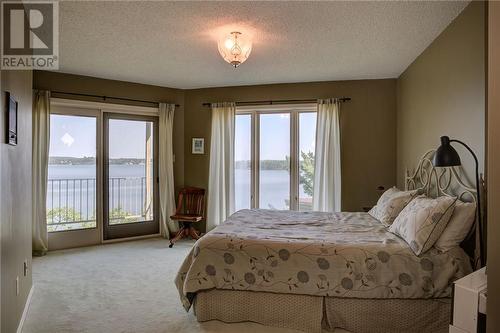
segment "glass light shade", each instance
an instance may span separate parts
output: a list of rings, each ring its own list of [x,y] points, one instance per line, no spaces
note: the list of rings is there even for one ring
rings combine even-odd
[[[244,36],[239,32],[231,32],[231,34],[219,40],[218,45],[218,49],[220,54],[226,62],[232,65],[236,68],[241,64],[246,61],[250,54],[252,49],[252,44],[250,40]]]

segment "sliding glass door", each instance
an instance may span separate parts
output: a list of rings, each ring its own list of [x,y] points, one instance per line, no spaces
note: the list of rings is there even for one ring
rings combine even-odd
[[[99,168],[98,163],[100,131],[99,133],[100,115],[98,111],[89,109],[53,107],[50,117],[50,138],[48,172],[46,207],[47,230],[49,234],[49,247],[52,249],[95,244],[100,241],[99,216],[99,205],[100,201],[99,188]]]
[[[51,119],[51,138],[50,142],[47,193],[47,231],[52,232],[96,228],[96,177],[97,173],[96,156],[96,117],[61,115],[52,114]]]
[[[51,106],[49,159],[46,203],[47,211],[47,230],[49,234],[49,249],[53,250],[57,249],[99,244],[104,240],[155,234],[159,233],[158,170],[158,116],[148,116],[120,113],[121,106],[115,106],[114,111],[106,111],[102,109],[73,106],[73,102],[59,102]],[[132,112],[124,107],[125,112]]]
[[[158,123],[156,117],[114,114],[106,113],[104,119],[104,188],[103,195],[104,199],[103,212],[104,239],[110,239],[153,234],[159,232],[158,214],[158,172],[157,168],[158,134]]]

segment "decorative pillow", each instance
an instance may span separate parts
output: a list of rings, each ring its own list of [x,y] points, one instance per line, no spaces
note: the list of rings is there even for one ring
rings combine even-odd
[[[476,218],[476,203],[466,203],[457,200],[453,213],[446,227],[434,246],[439,250],[445,252],[460,245],[460,244],[465,238],[469,232]]]
[[[403,209],[389,229],[389,231],[401,237],[405,240],[416,255],[424,253],[434,245],[445,229],[451,217],[457,199],[443,196],[435,199],[426,197],[425,195],[421,195],[413,200]]]
[[[377,202],[377,205],[372,208],[369,212],[370,215],[378,220],[387,226],[390,226],[394,221],[401,211],[413,198],[417,196],[417,190],[407,191],[402,191],[392,186],[392,188],[384,192]]]

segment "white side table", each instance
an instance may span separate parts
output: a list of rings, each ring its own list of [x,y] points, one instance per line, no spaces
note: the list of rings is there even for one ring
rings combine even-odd
[[[486,273],[486,266],[454,282],[453,305],[453,319],[449,329],[449,333],[475,333],[481,331],[481,318],[486,315],[487,282]]]

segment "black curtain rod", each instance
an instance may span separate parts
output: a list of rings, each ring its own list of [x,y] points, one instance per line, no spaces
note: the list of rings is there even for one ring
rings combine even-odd
[[[289,100],[279,100],[257,101],[243,101],[235,102],[237,106],[238,105],[269,105],[290,104],[295,104],[316,103],[318,99],[297,99],[295,100],[291,99]],[[351,98],[349,97],[342,97],[340,98],[336,98],[341,102],[346,102],[351,100]],[[210,107],[212,103],[206,102],[201,105]]]
[[[79,93],[75,93],[56,91],[51,91],[51,94],[67,95],[76,96],[99,98],[103,100],[103,101],[110,100],[119,100],[123,101],[132,102],[146,103],[158,105],[160,103],[157,101],[142,100],[136,99],[124,98],[99,95],[87,94]],[[179,104],[175,104],[176,108],[177,107],[181,106]]]

